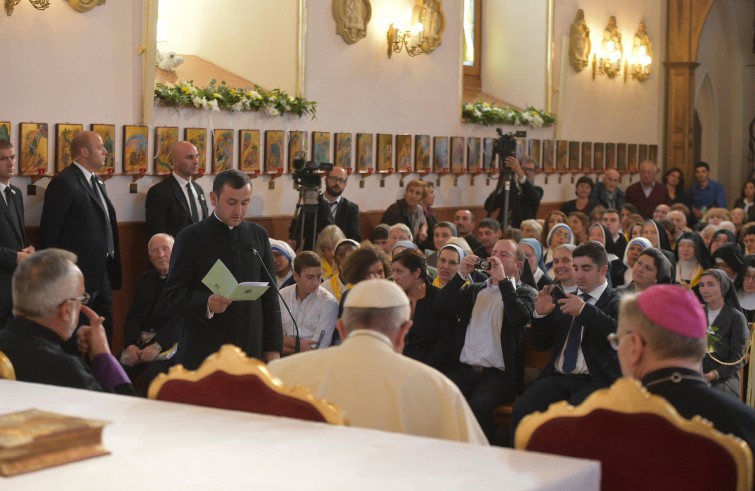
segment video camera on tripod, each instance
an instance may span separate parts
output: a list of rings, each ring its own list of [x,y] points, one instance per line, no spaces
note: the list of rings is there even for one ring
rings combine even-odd
[[[524,131],[511,132],[504,134],[499,127],[495,130],[499,136],[494,145],[494,156],[498,156],[498,162],[500,173],[499,177],[500,181],[498,185],[502,185],[504,190],[503,205],[503,214],[502,227],[505,231],[508,225],[509,213],[509,198],[511,181],[514,176],[512,170],[504,164],[507,157],[516,157],[517,144],[516,140],[526,138],[528,132]]]
[[[302,158],[296,158],[293,162],[294,170],[292,176],[299,192],[299,200],[294,220],[297,240],[297,245],[303,250],[313,250],[317,231],[317,225],[321,180],[320,171],[330,171],[335,166],[331,163],[308,161]],[[305,242],[305,231],[312,233]]]

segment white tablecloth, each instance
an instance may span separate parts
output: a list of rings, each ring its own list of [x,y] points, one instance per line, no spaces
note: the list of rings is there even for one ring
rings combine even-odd
[[[597,462],[473,445],[356,428],[340,427],[283,418],[147,400],[137,398],[26,383],[0,380],[0,414],[33,408],[82,417],[105,419],[113,423],[104,429],[104,443],[110,455],[8,478],[0,478],[0,491],[26,491],[67,489],[104,491],[152,489],[215,490],[226,488],[251,489],[323,489],[328,490],[461,489],[468,491],[495,489],[518,490],[550,489],[587,491],[599,489],[600,470]]]

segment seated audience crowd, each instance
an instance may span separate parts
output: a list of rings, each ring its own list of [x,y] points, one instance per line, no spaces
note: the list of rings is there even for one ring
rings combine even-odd
[[[728,210],[721,184],[709,178],[709,165],[697,163],[693,184],[685,190],[683,171],[671,167],[659,182],[656,163],[641,162],[638,181],[621,190],[621,173],[608,168],[597,182],[586,176],[576,180],[575,198],[537,218],[541,200],[553,202],[534,181],[539,165],[532,159],[507,158],[515,195],[506,207],[500,181],[484,206],[489,216],[476,218],[472,211],[435,209],[437,189],[421,179],[412,180],[369,233],[359,231],[359,206],[343,197],[350,176],[339,168],[327,173],[316,225],[299,217],[291,223],[292,236],[279,240],[251,220],[244,220],[252,191],[250,179],[236,170],[215,175],[208,210],[202,190],[191,181],[196,172],[196,149],[189,142],[177,142],[172,153],[173,174],[161,200],[157,189],[148,200],[151,233],[146,250],[152,267],[136,278],[133,303],[125,319],[123,350],[114,358],[106,333],[105,319],[86,305],[90,297],[81,256],[54,247],[36,252],[27,242],[13,247],[12,302],[10,320],[0,328],[0,350],[11,360],[19,380],[144,396],[151,380],[178,362],[192,369],[222,344],[231,343],[265,362],[285,384],[304,386],[343,409],[352,425],[481,444],[509,444],[493,417],[500,406],[511,407],[510,438],[523,418],[561,400],[577,406],[598,389],[608,387],[622,375],[638,378],[650,391],[667,398],[686,418],[700,413],[718,428],[755,444],[755,415],[752,382],[745,369],[755,310],[755,180],[747,180],[732,208]],[[270,286],[258,300],[246,302],[222,296],[207,271],[219,259],[236,282],[262,281]],[[527,349],[546,352],[535,380],[525,385]],[[72,147],[74,158],[93,166],[91,134]],[[292,237],[316,230],[312,248]],[[171,212],[170,227],[153,218]],[[103,187],[98,196],[109,203]]]

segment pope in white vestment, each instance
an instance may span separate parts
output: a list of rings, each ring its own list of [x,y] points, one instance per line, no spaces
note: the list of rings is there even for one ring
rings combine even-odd
[[[272,362],[269,366],[270,371],[288,385],[300,384],[310,389],[314,396],[330,401],[345,412],[352,426],[488,445],[487,440],[465,399],[454,383],[437,370],[400,354],[405,333],[410,327],[408,298],[398,286],[388,280],[367,280],[357,284],[351,291],[344,306],[344,315],[338,326],[344,340],[340,346],[300,354]],[[402,317],[395,329],[372,329],[366,325],[349,326],[349,309],[393,309],[404,306]]]

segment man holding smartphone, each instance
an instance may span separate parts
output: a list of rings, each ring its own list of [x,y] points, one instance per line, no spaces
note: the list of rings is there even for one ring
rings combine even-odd
[[[555,286],[546,286],[535,298],[532,326],[533,344],[537,350],[554,349],[551,359],[536,382],[532,384],[516,402],[512,416],[512,437],[519,422],[525,416],[536,411],[545,411],[551,403],[567,400],[571,405],[578,405],[594,391],[611,385],[621,374],[616,353],[607,340],[608,335],[616,332],[619,307],[620,295],[609,286],[606,278],[608,259],[604,247],[596,242],[587,242],[575,248],[572,255],[578,289],[576,294],[569,294],[555,302],[552,290]]]

